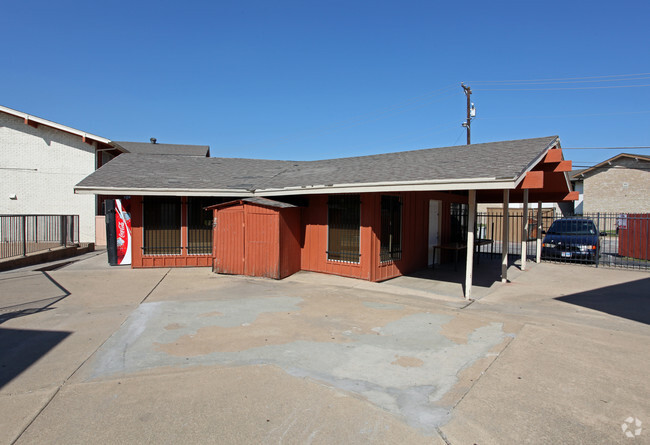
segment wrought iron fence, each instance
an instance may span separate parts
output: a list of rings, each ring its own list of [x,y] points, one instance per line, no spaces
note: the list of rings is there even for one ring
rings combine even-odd
[[[58,247],[75,245],[79,244],[79,215],[0,215],[0,259],[22,256],[41,251],[48,250]]]
[[[543,261],[588,264],[597,267],[610,267],[645,270],[650,270],[650,213],[586,213],[582,215],[563,216],[550,209],[543,209],[541,217],[541,231],[538,238],[538,216],[537,209],[531,209],[526,216],[528,223],[528,239],[526,245],[526,254],[528,258],[535,259],[537,251],[537,238],[542,243],[541,256]],[[503,247],[503,230],[504,218],[501,212],[489,212],[477,214],[476,239],[486,241],[477,247],[477,251],[484,254],[501,254]],[[521,255],[524,214],[520,209],[511,209],[512,214],[509,215],[508,252],[514,255]]]

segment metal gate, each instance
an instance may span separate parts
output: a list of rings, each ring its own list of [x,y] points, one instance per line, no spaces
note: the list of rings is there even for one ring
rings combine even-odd
[[[591,213],[580,215],[564,216],[557,213],[552,209],[543,209],[541,219],[542,261],[570,264],[587,264],[596,267],[607,267],[633,269],[650,271],[650,213]],[[510,209],[509,222],[509,241],[508,252],[514,255],[521,255],[522,242],[522,225],[524,217],[528,219],[528,239],[526,256],[530,259],[536,258],[537,224],[537,209],[529,209],[528,215],[524,216],[521,209]],[[503,246],[503,213],[495,211],[477,214],[476,239],[491,241],[477,248],[478,252],[485,254],[501,254]]]

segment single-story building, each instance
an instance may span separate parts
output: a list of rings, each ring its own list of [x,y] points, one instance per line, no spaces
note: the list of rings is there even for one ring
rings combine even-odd
[[[133,258],[132,267],[212,266],[218,272],[224,263],[233,264],[233,256],[243,263],[259,262],[263,249],[277,249],[272,258],[291,255],[289,271],[305,270],[379,281],[409,273],[446,258],[454,248],[468,251],[466,297],[470,294],[476,208],[477,202],[503,202],[506,214],[509,202],[560,202],[575,199],[567,175],[572,163],[563,159],[559,136],[487,143],[315,161],[291,161],[163,155],[125,153],[76,184],[75,193],[130,197]],[[265,268],[245,267],[236,271],[256,270],[255,275],[269,275]],[[231,248],[223,249],[230,238],[242,240],[228,244]],[[220,232],[221,225],[228,225],[229,232]]]

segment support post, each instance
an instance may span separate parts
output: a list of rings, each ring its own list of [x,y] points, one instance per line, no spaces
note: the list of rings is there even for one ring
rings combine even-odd
[[[474,247],[474,241],[476,214],[476,190],[469,190],[468,209],[467,240],[466,270],[465,291],[465,299],[470,299],[471,297],[472,277],[473,273]]]
[[[503,219],[502,230],[503,228],[502,237],[502,264],[501,279],[504,284],[508,281],[507,277],[508,261],[509,239],[509,190],[505,189],[503,196]]]
[[[522,271],[526,269],[527,251],[527,243],[529,230],[528,213],[528,206],[529,190],[525,189],[523,192],[522,224],[521,229],[521,269]]]
[[[537,212],[537,221],[536,252],[536,263],[541,263],[542,234],[543,227],[542,214],[542,201],[538,201]]]

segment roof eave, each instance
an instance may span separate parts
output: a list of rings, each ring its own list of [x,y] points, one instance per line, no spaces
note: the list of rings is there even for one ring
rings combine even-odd
[[[112,144],[110,140],[102,137],[60,124],[22,112],[6,107],[0,105],[0,111],[23,119],[29,121],[65,132],[79,136],[83,138],[92,140],[109,145]]]
[[[211,196],[234,197],[250,197],[255,196],[251,191],[240,189],[198,189],[176,188],[158,188],[154,189],[121,187],[104,187],[77,186],[73,189],[75,194],[113,195],[126,196]]]

